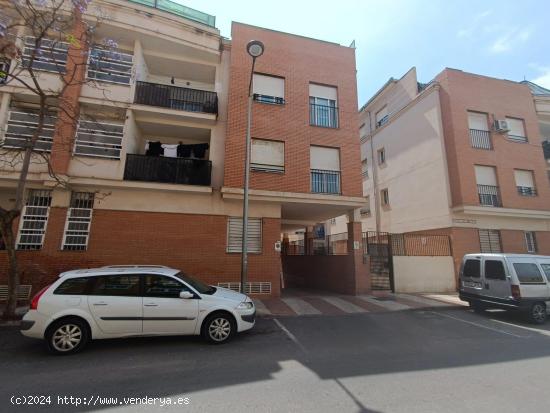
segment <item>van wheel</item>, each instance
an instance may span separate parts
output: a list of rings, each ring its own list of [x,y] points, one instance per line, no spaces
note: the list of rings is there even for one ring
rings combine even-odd
[[[485,306],[481,303],[477,301],[470,301],[470,307],[473,311],[477,313],[481,313],[485,311]]]
[[[56,321],[49,326],[45,334],[45,337],[49,351],[54,354],[59,355],[67,355],[76,353],[83,349],[88,342],[90,337],[88,325],[84,320],[74,317],[69,317]]]
[[[529,321],[530,321],[535,324],[541,324],[545,323],[547,317],[546,306],[543,302],[537,302],[532,305],[529,312]]]

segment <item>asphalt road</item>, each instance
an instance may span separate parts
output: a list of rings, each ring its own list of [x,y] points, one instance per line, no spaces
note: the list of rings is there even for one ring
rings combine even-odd
[[[349,315],[260,319],[255,330],[237,337],[231,344],[219,346],[206,345],[199,338],[177,337],[98,341],[91,344],[82,354],[66,357],[49,356],[40,341],[25,338],[16,331],[0,330],[0,412],[37,411],[37,406],[16,406],[9,400],[21,402],[24,396],[39,395],[50,396],[50,400],[35,398],[30,400],[47,403],[39,407],[41,411],[93,411],[318,412],[541,412],[550,410],[550,322],[542,327],[531,326],[515,315],[499,313],[475,314],[463,309],[437,309],[433,311],[406,311]],[[127,405],[125,398],[141,398],[142,404]]]

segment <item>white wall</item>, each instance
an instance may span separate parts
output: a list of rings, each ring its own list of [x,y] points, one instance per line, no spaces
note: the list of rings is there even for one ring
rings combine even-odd
[[[395,292],[400,293],[411,293],[430,292],[434,293],[451,292],[456,291],[455,272],[454,268],[453,257],[449,256],[394,256],[393,261]]]

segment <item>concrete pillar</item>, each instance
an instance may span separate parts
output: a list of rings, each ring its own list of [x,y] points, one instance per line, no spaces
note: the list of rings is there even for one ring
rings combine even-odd
[[[281,253],[282,255],[286,255],[287,254],[290,243],[289,239],[289,235],[288,233],[284,233],[283,235],[281,247]]]
[[[1,94],[0,107],[0,125],[3,125],[3,127],[0,127],[0,140],[2,140],[4,136],[5,132],[7,128],[8,115],[11,98],[11,94],[5,93]]]
[[[82,20],[79,12],[75,10],[75,21],[72,33],[74,39],[70,42],[64,78],[65,87],[60,97],[59,102],[58,120],[55,127],[51,155],[51,165],[54,173],[66,176],[71,158],[79,113],[79,104],[78,100],[81,93],[82,83],[85,81],[88,45],[87,43],[86,26]]]
[[[313,240],[315,235],[313,226],[307,226],[306,229],[304,236],[304,255],[313,255]]]
[[[369,268],[363,257],[362,224],[360,218],[359,210],[348,213],[349,221],[347,225],[348,235],[348,256],[352,261],[354,272],[355,294],[363,294],[371,292],[371,284]]]

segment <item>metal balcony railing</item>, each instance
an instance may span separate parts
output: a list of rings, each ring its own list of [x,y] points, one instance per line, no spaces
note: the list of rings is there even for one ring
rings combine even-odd
[[[528,137],[517,135],[511,134],[507,134],[507,139],[513,142],[521,143],[525,143],[528,141],[527,138]]]
[[[502,205],[500,197],[499,188],[498,186],[486,185],[477,185],[478,189],[479,198],[480,204],[484,206],[488,206],[501,207]]]
[[[138,81],[136,84],[136,91],[134,103],[142,104],[180,110],[194,112],[218,114],[218,100],[215,92],[172,86],[145,82]]]
[[[151,156],[132,154],[127,154],[124,175],[124,180],[152,182],[193,185],[211,186],[211,161],[207,160],[182,158],[175,158],[159,156]]]
[[[486,130],[471,129],[469,130],[471,145],[474,148],[481,149],[492,150],[493,148],[490,132]]]
[[[521,186],[517,186],[517,190],[519,195],[526,196],[537,196],[537,192],[536,188],[530,187]]]
[[[310,125],[331,128],[338,128],[338,107],[325,105],[321,105],[310,103]]]
[[[340,183],[340,171],[325,170],[311,169],[311,189],[312,193],[333,194],[341,194]]]
[[[128,0],[131,2],[136,3],[161,10],[182,17],[207,25],[211,27],[215,27],[215,16],[210,15],[183,5],[167,0]]]

